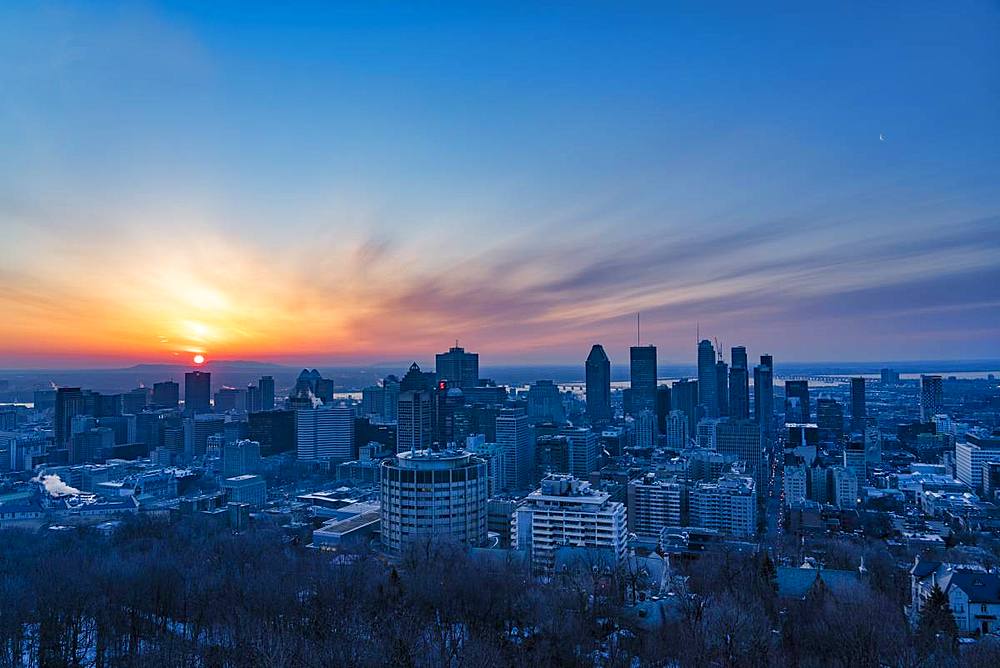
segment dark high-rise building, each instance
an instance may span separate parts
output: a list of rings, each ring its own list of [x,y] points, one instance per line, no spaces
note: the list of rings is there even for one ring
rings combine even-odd
[[[657,388],[656,401],[656,408],[657,430],[659,434],[666,434],[666,419],[672,409],[671,404],[671,388],[666,385],[659,385]]]
[[[586,396],[587,415],[592,423],[608,422],[612,417],[610,384],[611,380],[610,361],[601,345],[595,343],[592,347],[585,364]]]
[[[159,408],[165,408],[176,409],[179,404],[179,384],[173,381],[162,381],[164,382],[155,383],[153,387],[152,403]]]
[[[261,410],[266,411],[274,410],[275,404],[275,386],[273,376],[264,376],[260,378],[258,385],[260,389],[261,405]]]
[[[816,413],[817,419],[816,423],[819,429],[821,439],[828,443],[835,443],[841,441],[843,437],[844,420],[843,409],[840,403],[829,397],[820,397],[816,403]]]
[[[943,412],[943,392],[942,377],[939,375],[921,375],[920,380],[920,418],[921,422],[930,422],[935,415]]]
[[[719,416],[718,387],[715,350],[711,342],[703,339],[698,345],[698,375],[699,403],[702,407],[706,417],[714,418]]]
[[[211,412],[211,372],[193,371],[185,373],[185,383],[184,406],[186,412],[190,414]]]
[[[898,385],[900,380],[899,372],[896,371],[890,368],[882,368],[880,371],[880,380],[882,385],[888,387]]]
[[[808,380],[789,380],[785,382],[785,423],[807,423],[811,421],[811,409],[809,395]]]
[[[565,412],[562,400],[562,394],[558,386],[551,380],[538,380],[529,387],[527,398],[527,415],[531,423],[549,422],[557,424],[565,423]]]
[[[864,432],[867,415],[865,378],[861,377],[851,377],[850,394],[851,416],[851,432]]]
[[[443,447],[457,441],[455,429],[455,416],[465,404],[465,399],[462,389],[441,378],[438,382],[433,398],[433,404],[432,437],[434,442],[439,444]]]
[[[435,387],[435,373],[431,372],[423,372],[417,363],[413,362],[404,376],[399,383],[399,391],[433,391]]]
[[[57,447],[64,447],[68,445],[72,433],[71,426],[72,418],[77,415],[85,414],[85,402],[82,390],[77,387],[62,387],[57,390],[55,403],[54,430],[55,443]]]
[[[261,412],[251,413],[248,417],[248,438],[260,443],[261,455],[268,456],[282,452],[293,451],[296,447],[296,431],[295,412],[291,410],[266,410]]]
[[[150,397],[150,391],[146,388],[137,388],[129,392],[119,396],[111,400],[111,405],[105,408],[113,412],[107,413],[102,412],[101,415],[118,415],[122,413],[131,414],[137,414],[142,412],[148,404]]]
[[[436,371],[437,379],[447,381],[450,387],[457,387],[463,389],[477,386],[479,378],[479,357],[478,353],[467,352],[462,348],[456,345],[447,352],[436,355]]]
[[[754,367],[754,418],[761,426],[764,433],[770,433],[774,412],[774,400],[773,377],[774,369],[772,356],[766,354],[760,356],[760,364]]]
[[[719,411],[720,416],[729,416],[729,366],[721,359],[716,362],[716,376],[717,392]]]
[[[729,381],[729,414],[734,418],[744,420],[750,418],[749,369],[746,348],[741,346],[731,348],[731,365]]]
[[[432,415],[432,399],[431,392],[427,390],[404,390],[399,393],[397,408],[397,452],[406,452],[423,450],[431,447],[433,438],[432,429],[433,422]]]
[[[687,418],[688,434],[696,434],[696,426],[701,417],[698,396],[698,382],[694,380],[681,379],[673,383],[671,390],[671,404],[674,410],[681,410]]]
[[[289,399],[311,399],[310,394],[326,405],[332,405],[334,392],[334,383],[332,379],[324,378],[317,369],[304,369],[300,372]]]
[[[630,383],[632,392],[631,399],[631,410],[633,414],[637,414],[643,410],[655,410],[657,375],[656,347],[652,345],[646,346],[634,346],[630,348]]]
[[[246,389],[246,409],[248,413],[262,410],[261,405],[261,395],[260,388],[252,384],[249,384]]]

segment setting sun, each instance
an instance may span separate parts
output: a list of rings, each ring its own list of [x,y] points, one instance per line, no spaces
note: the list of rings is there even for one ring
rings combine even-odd
[[[193,358],[193,362],[198,365],[199,365],[203,364],[205,360],[204,356],[200,354],[196,354]]]

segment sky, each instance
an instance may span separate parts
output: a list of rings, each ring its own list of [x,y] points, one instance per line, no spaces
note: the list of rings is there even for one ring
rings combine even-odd
[[[593,343],[602,342],[615,363],[625,363],[642,312],[641,342],[657,344],[661,361],[693,361],[697,334],[794,362],[997,358],[1000,350],[1000,6],[995,2],[694,3],[407,3],[97,2],[0,3],[0,367],[114,366],[205,357],[329,365],[427,357],[459,341],[490,363],[582,363]]]

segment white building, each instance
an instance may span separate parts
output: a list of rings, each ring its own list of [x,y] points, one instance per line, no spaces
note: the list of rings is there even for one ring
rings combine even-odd
[[[755,486],[753,478],[749,476],[728,475],[721,478],[715,483],[703,483],[696,486],[689,493],[690,526],[716,530],[726,536],[739,537],[748,537],[756,534],[756,507]]]
[[[266,482],[262,476],[248,474],[224,479],[221,486],[225,492],[227,501],[238,503],[245,503],[256,509],[262,507],[266,502]]]
[[[936,585],[948,596],[950,607],[960,632],[969,634],[974,633],[988,634],[1000,630],[1000,577],[995,573],[988,573],[978,567],[962,566],[933,561],[922,560],[918,558],[911,570],[911,619],[915,620]]]
[[[972,442],[967,434],[966,439],[955,444],[955,472],[957,478],[977,492],[982,492],[982,468],[984,463],[991,461],[1000,461],[1000,447],[993,446],[991,442],[984,439],[977,443]]]
[[[354,420],[353,409],[342,402],[335,406],[300,410],[296,411],[296,431],[297,459],[307,461],[324,461],[345,462],[358,458],[354,449]]]
[[[784,504],[789,505],[804,500],[808,498],[807,485],[807,471],[804,465],[796,466],[785,466],[783,476]]]
[[[488,478],[486,462],[463,450],[448,450],[442,451],[422,450],[397,453],[395,459],[383,461],[380,485],[382,544],[390,554],[401,554],[407,547],[424,540],[456,542],[472,546],[481,546],[486,542],[488,513]]]
[[[527,551],[535,572],[549,572],[553,569],[555,549],[562,546],[609,549],[615,553],[620,561],[626,557],[627,521],[625,506],[619,502],[612,502],[608,493],[591,489],[588,483],[580,481],[569,475],[553,474],[542,480],[540,489],[529,494],[516,509],[512,522],[512,544],[515,549]]]
[[[859,491],[858,482],[856,472],[843,467],[832,467],[830,470],[830,489],[832,497],[832,503],[842,509],[848,509],[857,507]]]

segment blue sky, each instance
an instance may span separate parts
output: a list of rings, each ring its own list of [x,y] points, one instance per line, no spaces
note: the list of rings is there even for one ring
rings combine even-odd
[[[692,359],[695,324],[724,342],[801,361],[996,357],[1000,335],[1000,187],[1000,8],[994,3],[832,3],[823,9],[796,3],[495,3],[362,3],[6,3],[0,11],[0,193],[0,308],[10,315],[0,327],[0,363],[157,359],[190,352],[269,359],[367,360],[437,351],[457,337],[496,362],[577,361],[598,341],[619,359],[632,338],[634,311],[644,311],[644,335],[669,361]]]

